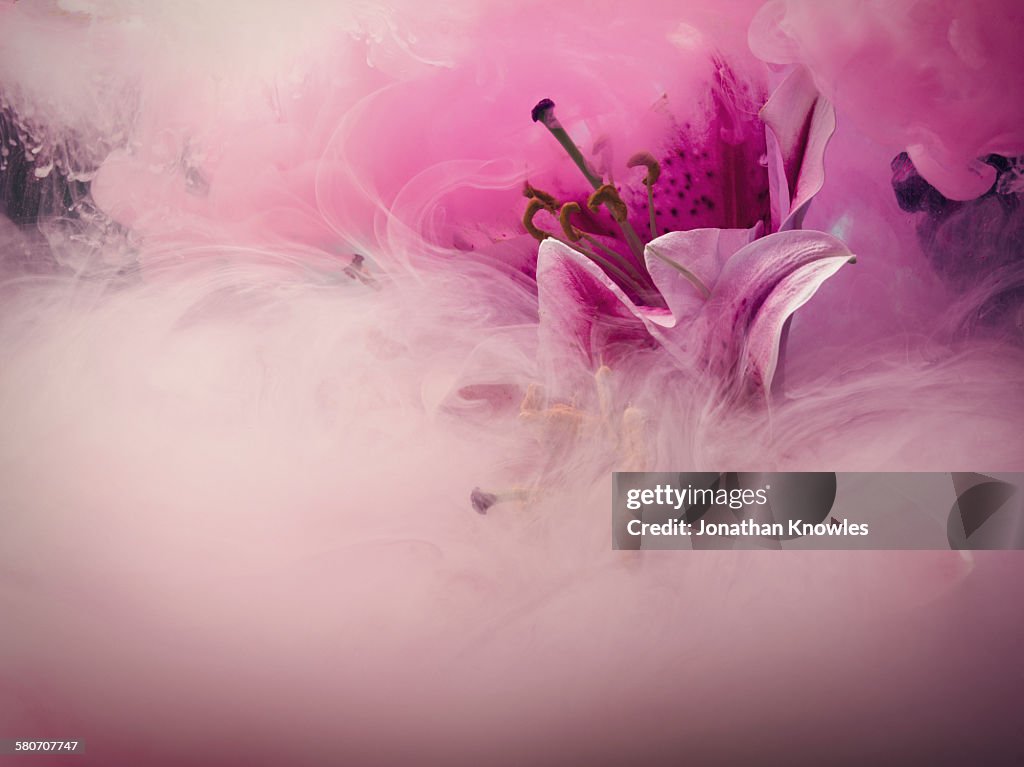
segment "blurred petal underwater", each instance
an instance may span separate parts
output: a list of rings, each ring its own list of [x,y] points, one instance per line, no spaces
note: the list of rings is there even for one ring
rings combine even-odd
[[[886,93],[875,125],[863,97],[879,80],[821,52],[845,15],[789,3],[531,3],[282,4],[62,0],[0,4],[0,205],[0,616],[0,737],[84,738],[76,764],[415,764],[822,763],[998,763],[1019,740],[1022,562],[1013,552],[611,551],[611,470],[1019,471],[1024,464],[1024,356],[1019,325],[1020,197],[1010,159],[998,158],[986,189],[958,184],[988,154],[1021,154],[1006,132],[1015,103],[998,104],[994,79],[1016,88],[1005,42],[975,70],[990,88],[965,104],[916,111],[922,128],[903,131]],[[924,60],[938,82],[958,81],[995,22],[955,2],[929,3],[928,35],[913,36],[916,3],[895,2],[886,35],[874,4],[859,28],[880,62]],[[530,193],[579,205],[565,231],[542,205],[535,220],[544,231],[587,232],[640,275],[633,285],[564,241],[532,238],[522,224]],[[557,102],[560,122],[602,180],[613,180],[628,216],[588,210],[589,181],[529,111],[544,97]],[[662,174],[649,188],[635,154],[647,152]],[[788,320],[784,390],[764,397],[783,368],[779,343]],[[944,24],[956,53],[925,46]]]
[[[749,32],[753,52],[771,63],[801,62],[813,70],[818,85],[859,127],[895,151],[906,150],[920,173],[943,194],[954,200],[972,199],[990,189],[996,177],[996,170],[982,161],[987,155],[1018,156],[1024,153],[1024,87],[1018,78],[1005,76],[1022,64],[1017,44],[1024,32],[1024,12],[1015,0],[922,0],[886,6],[849,0],[821,3],[810,0],[770,0],[758,12]]]

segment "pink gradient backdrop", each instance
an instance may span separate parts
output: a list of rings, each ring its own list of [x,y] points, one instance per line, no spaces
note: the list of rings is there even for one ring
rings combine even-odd
[[[575,183],[551,139],[528,116],[539,97],[562,99],[575,130],[607,131],[619,156],[661,139],[664,119],[638,119],[661,88],[677,108],[705,92],[712,53],[721,52],[758,91],[781,76],[748,51],[748,29],[762,3],[559,3],[336,4],[84,2],[0,3],[0,93],[58,165],[98,165],[91,190],[110,228],[74,238],[46,223],[28,228],[0,221],[0,738],[83,738],[84,755],[0,757],[13,763],[73,765],[807,763],[997,764],[1020,744],[1023,562],[1015,552],[612,552],[610,526],[612,451],[599,440],[548,453],[552,435],[525,428],[517,412],[523,389],[538,378],[536,297],[526,277],[537,247],[519,229],[522,178]],[[787,376],[795,397],[769,409],[721,408],[701,382],[679,382],[670,364],[654,354],[610,371],[615,403],[647,412],[651,469],[1019,471],[1024,463],[1024,363],[1018,337],[947,333],[955,290],[935,277],[891,191],[889,161],[926,127],[952,158],[973,157],[1021,104],[990,81],[1011,70],[1007,44],[980,71],[986,86],[955,112],[898,103],[902,87],[917,93],[910,60],[975,84],[914,20],[927,10],[987,40],[1011,4],[988,3],[989,16],[956,3],[898,3],[882,21],[839,2],[821,18],[794,1],[794,23],[753,51],[810,65],[840,120],[808,225],[843,237],[860,258],[799,313],[792,329]],[[513,486],[527,474],[543,489],[532,504],[473,514],[470,489]],[[877,43],[891,69],[861,71],[842,56]],[[379,291],[340,275],[355,251],[368,256]],[[890,73],[897,84],[874,120],[867,98]],[[842,48],[824,44],[846,18]]]

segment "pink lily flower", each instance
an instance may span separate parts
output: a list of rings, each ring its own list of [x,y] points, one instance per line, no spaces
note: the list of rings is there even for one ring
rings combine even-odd
[[[537,268],[542,353],[548,365],[561,367],[574,362],[593,369],[641,345],[657,344],[665,348],[686,371],[708,371],[731,387],[750,393],[770,394],[780,363],[780,351],[791,315],[815,295],[820,286],[854,258],[844,244],[826,233],[799,229],[809,204],[824,182],[824,149],[835,128],[834,112],[817,92],[807,72],[798,68],[783,82],[760,112],[766,128],[767,174],[772,204],[767,235],[763,219],[746,228],[701,227],[655,236],[643,246],[644,281],[621,279],[630,266],[612,267],[597,252],[601,245],[591,237],[581,244],[595,246],[594,254],[570,240],[581,241],[580,231],[566,224],[566,240],[547,236],[541,243]],[[651,233],[658,233],[652,217]]]
[[[313,82],[250,98],[221,130],[208,129],[204,103],[174,113],[173,131],[139,128],[139,150],[112,152],[97,174],[92,193],[106,213],[138,234],[158,253],[180,240],[231,241],[251,251],[254,243],[302,263],[340,257],[350,272],[366,283],[365,254],[377,269],[441,270],[471,281],[499,323],[518,323],[535,304],[507,298],[519,288],[538,295],[543,359],[558,360],[567,346],[593,369],[616,356],[618,339],[641,345],[662,344],[682,365],[770,391],[787,320],[850,255],[826,234],[797,234],[809,201],[823,184],[823,149],[834,127],[832,112],[800,69],[788,79],[756,118],[763,99],[762,66],[724,53],[695,29],[654,8],[612,30],[591,30],[587,46],[603,54],[585,62],[531,22],[502,18],[508,43],[491,42],[483,69],[471,51],[455,52],[451,64],[366,77],[341,102],[372,92],[343,111],[338,100],[317,99],[323,85]],[[585,187],[548,136],[522,130],[522,98],[543,85],[571,98],[572,133],[587,129],[595,144],[588,182],[616,182],[592,211]],[[552,198],[577,204],[563,213],[567,244],[545,237],[540,249],[508,224],[507,211],[523,206],[517,192],[525,178]],[[650,150],[626,164],[648,165],[646,184],[620,160],[628,146]],[[566,26],[574,23],[569,11],[552,11]],[[169,122],[153,114],[154,127]]]

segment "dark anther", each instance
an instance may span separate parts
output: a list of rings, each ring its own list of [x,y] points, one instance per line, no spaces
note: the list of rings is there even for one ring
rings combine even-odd
[[[485,515],[488,509],[496,503],[498,499],[496,495],[491,493],[486,493],[478,487],[471,492],[471,503],[475,511],[481,515]]]

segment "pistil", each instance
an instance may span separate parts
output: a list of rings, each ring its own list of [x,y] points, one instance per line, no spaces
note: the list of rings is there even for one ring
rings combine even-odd
[[[593,171],[581,151],[564,128],[554,113],[555,103],[550,99],[543,99],[534,106],[531,115],[534,122],[539,122],[546,127],[566,151],[597,193],[607,185],[601,176]],[[643,259],[643,244],[626,216],[619,217],[613,212],[612,214],[623,233],[625,239],[633,255],[642,263]]]
[[[603,179],[592,170],[580,150],[556,117],[554,111],[555,103],[550,99],[543,99],[532,109],[531,116],[533,121],[542,123],[562,146],[592,186],[596,189],[603,183]]]

